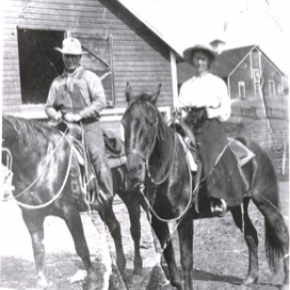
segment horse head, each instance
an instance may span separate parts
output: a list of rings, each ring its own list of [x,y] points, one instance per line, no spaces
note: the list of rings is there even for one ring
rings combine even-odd
[[[135,186],[143,182],[145,178],[146,167],[146,163],[153,149],[158,131],[158,111],[155,105],[160,94],[161,83],[153,94],[141,94],[133,98],[132,90],[128,82],[126,92],[127,100],[129,104],[121,122],[124,128],[125,134],[125,149],[127,157],[127,162],[128,176],[133,186]]]

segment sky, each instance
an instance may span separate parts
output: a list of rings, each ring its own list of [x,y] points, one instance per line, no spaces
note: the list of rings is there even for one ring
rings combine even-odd
[[[290,36],[290,1],[288,0],[118,0],[125,4],[135,13],[142,18],[153,31],[158,31],[167,42],[181,55],[184,49],[197,43],[208,43],[217,38],[225,41],[225,49],[254,44],[260,45],[261,49],[285,72],[289,75],[290,69]]]

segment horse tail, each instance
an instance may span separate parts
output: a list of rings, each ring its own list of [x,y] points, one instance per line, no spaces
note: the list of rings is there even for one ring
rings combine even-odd
[[[286,239],[280,237],[284,234],[284,222],[279,205],[279,190],[278,181],[275,168],[270,155],[256,143],[252,141],[249,141],[239,137],[238,139],[251,150],[255,153],[255,158],[252,162],[251,170],[252,176],[251,185],[253,189],[251,197],[258,208],[264,216],[265,224],[265,237],[266,257],[271,271],[276,273],[280,262],[284,255],[284,251],[283,247]],[[267,171],[262,172],[266,167]],[[262,179],[262,182],[257,181]]]
[[[271,272],[277,273],[278,266],[280,262],[283,258],[283,248],[279,239],[277,239],[277,236],[275,232],[269,222],[268,223],[266,217],[265,219],[265,238],[266,256]]]

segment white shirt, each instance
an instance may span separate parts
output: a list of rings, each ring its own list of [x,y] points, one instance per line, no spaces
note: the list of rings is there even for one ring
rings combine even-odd
[[[187,107],[198,107],[196,108],[205,107],[214,110],[214,116],[221,121],[226,121],[230,117],[231,111],[231,104],[226,84],[222,79],[214,75],[208,73],[200,77],[195,76],[182,84],[180,91],[178,108]]]

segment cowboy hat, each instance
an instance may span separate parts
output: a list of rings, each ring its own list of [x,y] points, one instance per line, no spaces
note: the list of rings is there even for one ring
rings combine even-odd
[[[217,53],[212,47],[212,46],[204,44],[198,44],[193,46],[192,46],[184,50],[183,55],[184,60],[191,64],[193,64],[192,59],[193,53],[197,51],[204,51],[208,52],[212,59],[211,59],[212,61],[216,58],[217,54]]]
[[[80,55],[85,54],[88,52],[83,52],[82,49],[81,44],[79,40],[75,38],[66,38],[65,40],[64,38],[62,45],[62,49],[57,47],[53,48],[58,51],[59,51],[63,54],[76,55]]]

